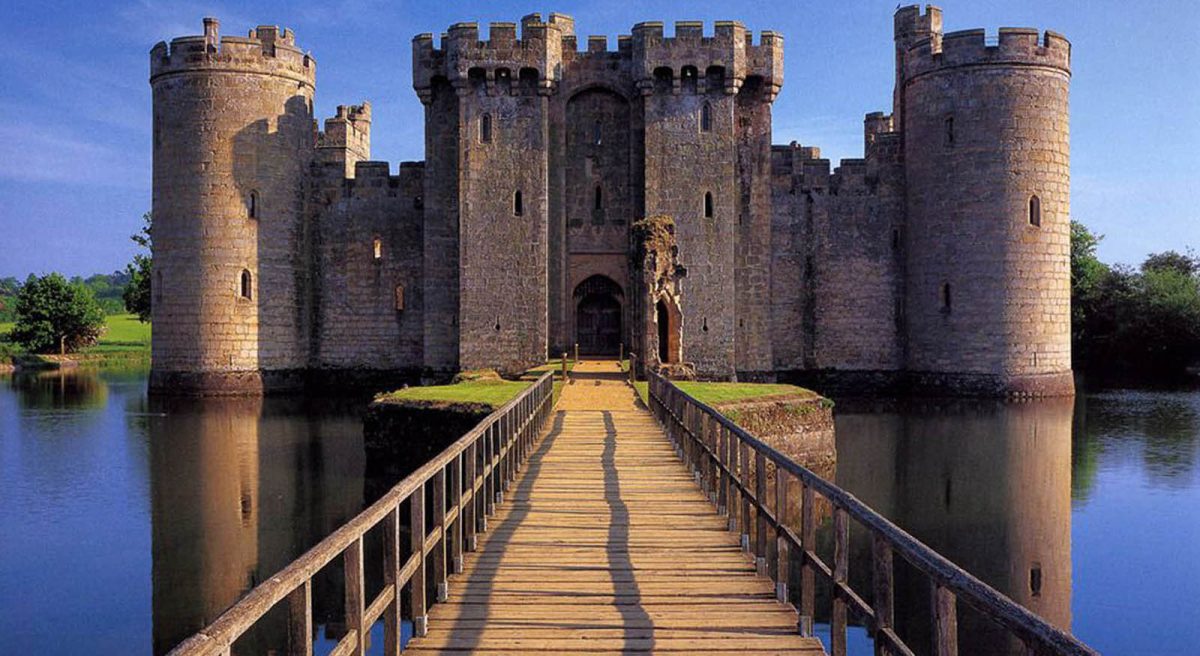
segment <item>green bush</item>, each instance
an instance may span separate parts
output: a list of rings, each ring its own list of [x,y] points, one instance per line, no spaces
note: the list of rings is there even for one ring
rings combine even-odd
[[[61,274],[52,273],[42,277],[31,275],[22,286],[16,300],[16,322],[10,335],[12,340],[31,352],[38,353],[73,352],[96,343],[104,329],[104,313],[90,289],[81,282],[68,282]]]

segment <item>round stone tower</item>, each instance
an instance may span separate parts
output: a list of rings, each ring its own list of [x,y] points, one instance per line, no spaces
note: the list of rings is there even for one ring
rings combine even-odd
[[[266,25],[250,31],[248,38],[219,37],[217,20],[207,18],[202,36],[182,37],[152,48],[150,81],[153,93],[153,324],[151,390],[163,392],[255,392],[298,384],[307,360],[307,274],[303,218],[305,177],[312,159],[314,144],[312,103],[315,87],[315,61],[295,47],[293,32]]]
[[[906,260],[907,286],[905,299],[907,364],[918,386],[962,393],[1017,395],[1073,394],[1070,347],[1068,87],[1070,78],[1070,43],[1055,33],[1024,29],[1000,29],[998,39],[985,37],[983,29],[941,34],[941,13],[931,6],[924,15],[912,7],[898,11],[896,36],[900,61],[897,98],[902,122],[907,191]]]

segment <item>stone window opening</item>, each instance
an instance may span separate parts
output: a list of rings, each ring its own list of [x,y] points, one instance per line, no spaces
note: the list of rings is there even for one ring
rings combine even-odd
[[[511,71],[507,68],[497,68],[495,71],[495,83],[496,87],[502,95],[511,95],[512,85]]]
[[[712,192],[705,192],[704,201],[704,218],[714,218],[714,204]]]
[[[394,291],[394,309],[398,312],[404,310],[405,302],[405,287],[401,284],[396,284]]]
[[[598,210],[603,210],[603,196],[602,189],[598,184],[594,191],[594,209],[600,211]]]
[[[481,143],[490,143],[492,140],[492,118],[490,113],[485,113],[480,117],[479,132],[479,138]]]
[[[654,71],[654,88],[656,92],[663,93],[669,93],[673,91],[674,78],[673,70],[668,67],[657,67]]]
[[[947,281],[941,285],[941,310],[946,313],[950,312],[952,308],[952,303],[951,286]]]
[[[495,321],[494,328],[495,331],[498,332],[501,330],[501,325],[499,316],[497,316]]]
[[[707,333],[709,330],[707,322],[707,318],[705,317],[702,321],[702,332],[703,332]]]
[[[259,214],[259,206],[258,191],[250,191],[248,199],[248,217],[252,219],[257,219]]]
[[[603,136],[602,123],[598,118],[593,125],[593,129],[592,140],[594,145],[602,145]]]
[[[700,125],[701,132],[712,132],[712,107],[710,103],[705,102],[701,108]]]
[[[240,280],[240,297],[248,300],[252,299],[252,278],[251,273],[246,269],[242,270]]]
[[[891,246],[893,250],[899,250],[900,234],[898,229],[893,229],[891,239]]]
[[[373,256],[374,261],[378,261],[382,259],[383,252],[382,245],[382,241],[379,237],[375,237],[372,242]]]
[[[684,66],[681,70],[681,86],[683,91],[689,93],[697,93],[697,88],[698,72],[695,66]]]
[[[955,119],[951,116],[945,118],[944,123],[944,145],[947,147],[952,147],[955,143],[954,120]]]
[[[1034,597],[1040,597],[1041,595],[1043,577],[1041,563],[1034,561],[1030,569],[1030,576],[1029,583],[1031,595]]]
[[[423,209],[423,197],[418,195],[413,197],[413,209],[419,210]]]
[[[1028,221],[1031,226],[1037,227],[1041,227],[1041,215],[1040,198],[1036,195],[1032,195],[1029,200],[1028,215]]]
[[[513,200],[513,212],[514,216],[522,216],[524,211],[522,193],[519,189],[514,193]]]

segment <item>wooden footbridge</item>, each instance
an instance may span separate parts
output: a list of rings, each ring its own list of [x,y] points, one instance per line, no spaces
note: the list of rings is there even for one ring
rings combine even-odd
[[[238,654],[237,641],[277,605],[286,608],[288,634],[279,651],[299,655],[313,654],[313,575],[340,560],[345,586],[345,631],[332,654],[367,654],[371,627],[382,622],[384,654],[600,654],[604,653],[825,654],[822,643],[812,636],[816,580],[831,584],[830,649],[835,655],[847,653],[846,632],[851,615],[871,633],[877,654],[913,654],[893,627],[892,557],[898,554],[930,578],[933,653],[957,654],[956,601],[967,603],[1021,640],[1029,654],[1093,654],[1091,650],[961,570],[841,490],[783,456],[661,378],[651,375],[651,412],[640,403],[614,362],[580,362],[556,407],[549,373],[281,572],[256,587],[208,627],[179,645],[171,654]],[[874,535],[870,603],[848,585],[849,526],[852,518]],[[382,543],[383,580],[378,592],[367,596],[364,541]],[[832,566],[816,555],[815,531],[821,512],[832,515],[834,553]],[[403,622],[410,621],[415,638],[402,645]],[[799,527],[785,519],[799,508]]]

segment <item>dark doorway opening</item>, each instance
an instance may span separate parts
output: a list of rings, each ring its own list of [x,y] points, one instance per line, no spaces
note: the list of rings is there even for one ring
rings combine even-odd
[[[584,355],[617,355],[621,341],[621,305],[614,297],[607,295],[592,295],[586,297],[579,303],[577,317],[577,328],[580,353]]]
[[[596,275],[590,277],[578,285],[574,294],[577,309],[576,318],[576,341],[581,355],[596,356],[616,356],[619,352],[623,334],[621,299],[623,295],[619,285],[606,276]]]
[[[663,363],[670,363],[670,339],[669,312],[665,302],[661,300],[657,304],[658,350],[659,352],[659,361]]]

